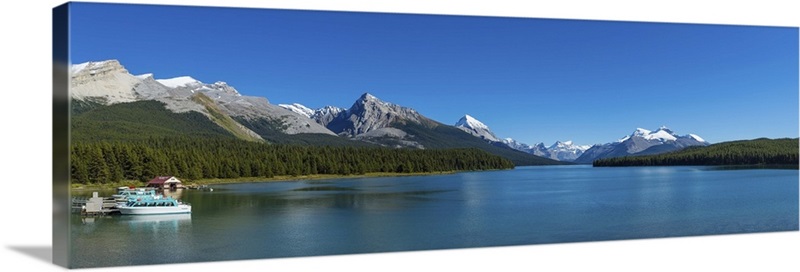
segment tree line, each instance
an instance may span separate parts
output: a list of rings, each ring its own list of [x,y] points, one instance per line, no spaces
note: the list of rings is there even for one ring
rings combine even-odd
[[[208,139],[181,137],[177,138],[151,138],[139,141],[106,141],[76,142],[72,144],[70,160],[72,183],[92,183],[98,184],[132,180],[147,181],[156,176],[170,175],[190,180],[211,178],[270,177],[287,175],[292,176],[322,174],[347,175],[373,173],[406,173],[506,169],[515,167],[510,160],[476,149],[434,149],[430,150],[398,149],[375,147],[276,145],[248,142],[234,139],[212,138]]]
[[[595,160],[593,166],[651,166],[674,165],[793,165],[798,166],[798,139],[773,139],[759,138],[761,139],[739,141],[725,142],[703,147],[690,147],[679,151],[656,155],[621,157]]]

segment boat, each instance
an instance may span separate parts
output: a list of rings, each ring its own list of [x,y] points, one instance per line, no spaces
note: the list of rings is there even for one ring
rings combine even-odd
[[[129,188],[125,187],[120,187],[117,192],[118,193],[111,196],[119,203],[125,203],[131,200],[142,198],[160,198],[161,196],[157,194],[156,190],[142,188],[134,189]]]
[[[200,185],[197,189],[197,190],[201,190],[213,192],[214,189],[206,185]]]
[[[184,203],[170,197],[156,197],[142,196],[144,197],[133,199],[129,199],[126,203],[117,205],[117,207],[122,215],[143,215],[166,214],[170,214],[191,213],[191,205]]]
[[[214,189],[210,187],[207,185],[188,185],[190,186],[186,186],[186,188],[190,189],[208,191],[213,192]]]

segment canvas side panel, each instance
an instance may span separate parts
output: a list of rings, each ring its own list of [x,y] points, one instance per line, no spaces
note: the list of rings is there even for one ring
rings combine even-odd
[[[69,95],[68,91],[69,81],[68,67],[69,45],[69,2],[53,9],[53,42],[52,46],[53,68],[53,105],[52,120],[53,138],[52,146],[53,158],[52,165],[53,181],[53,230],[52,234],[53,244],[52,260],[55,265],[69,267],[70,254],[69,223],[70,210],[69,183]]]

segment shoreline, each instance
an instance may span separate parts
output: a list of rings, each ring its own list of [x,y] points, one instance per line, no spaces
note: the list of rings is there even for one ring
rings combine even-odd
[[[441,172],[404,173],[394,173],[380,172],[360,174],[350,175],[322,174],[307,175],[291,176],[287,175],[283,176],[276,176],[271,178],[259,177],[231,178],[225,179],[203,179],[192,181],[188,181],[186,185],[216,185],[227,184],[250,183],[286,182],[293,182],[305,180],[322,180],[329,179],[334,180],[350,178],[392,177],[422,176],[439,175],[445,175],[454,174],[460,171],[445,171]]]
[[[351,178],[391,177],[423,176],[438,175],[448,175],[465,171],[444,171],[440,172],[401,173],[378,172],[350,175],[322,174],[292,176],[288,175],[282,176],[277,176],[270,178],[260,177],[225,178],[209,179],[187,180],[183,182],[183,186],[208,185],[236,184],[243,183],[257,183],[280,182],[295,182],[305,180],[322,180],[329,179],[333,180]],[[105,190],[111,190],[120,187],[133,185],[136,187],[144,187],[145,182],[132,181],[128,180],[119,182],[106,184],[82,184],[70,185],[70,191]],[[483,170],[486,171],[493,171],[491,170]]]

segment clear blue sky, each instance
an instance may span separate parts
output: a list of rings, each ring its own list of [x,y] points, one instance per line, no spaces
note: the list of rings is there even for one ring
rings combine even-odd
[[[798,137],[798,28],[529,19],[243,9],[121,5],[72,3],[71,61],[77,63],[117,58],[132,74],[154,73],[157,79],[188,75],[204,82],[226,81],[245,95],[267,97],[273,104],[298,102],[313,108],[331,105],[348,108],[365,91],[386,101],[413,108],[436,121],[451,125],[467,113],[486,123],[499,137],[511,137],[530,144],[570,139],[581,145],[614,141],[640,127],[651,129],[666,125],[680,134],[695,133],[711,142],[764,137]]]

